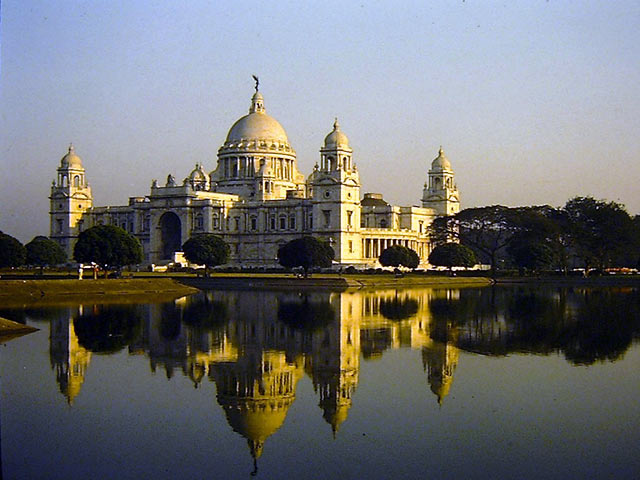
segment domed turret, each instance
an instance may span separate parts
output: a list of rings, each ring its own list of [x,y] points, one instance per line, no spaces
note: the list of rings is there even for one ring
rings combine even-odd
[[[324,148],[335,148],[340,147],[345,148],[349,148],[349,142],[347,136],[340,130],[340,126],[336,117],[333,127],[333,131],[328,134],[325,139],[324,144]]]
[[[432,170],[451,170],[451,165],[448,159],[445,155],[442,147],[439,148],[438,158],[434,159],[431,166]]]
[[[75,150],[73,144],[69,144],[68,153],[62,157],[61,162],[61,168],[83,168],[82,161],[80,157],[75,154]]]

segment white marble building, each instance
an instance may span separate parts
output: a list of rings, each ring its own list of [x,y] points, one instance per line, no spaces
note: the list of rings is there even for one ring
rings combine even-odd
[[[130,197],[128,205],[95,207],[82,162],[71,146],[61,161],[50,194],[51,237],[63,246],[71,258],[75,241],[82,230],[98,224],[110,224],[120,226],[137,237],[143,246],[146,261],[157,264],[170,262],[192,234],[207,232],[218,233],[231,247],[231,264],[246,266],[270,266],[275,264],[278,247],[305,234],[328,240],[336,253],[335,259],[340,265],[377,266],[377,256],[388,246],[399,244],[413,248],[425,264],[430,252],[429,226],[436,216],[455,214],[459,209],[459,195],[450,163],[441,150],[431,165],[423,191],[422,206],[390,206],[380,194],[366,193],[361,197],[361,182],[348,139],[336,121],[320,149],[320,160],[307,178],[298,170],[296,155],[283,128],[278,121],[266,113],[263,96],[256,88],[248,114],[234,123],[218,152],[216,168],[208,174],[203,164],[198,164],[182,182],[176,182],[171,174],[162,186],[154,179],[148,196]]]

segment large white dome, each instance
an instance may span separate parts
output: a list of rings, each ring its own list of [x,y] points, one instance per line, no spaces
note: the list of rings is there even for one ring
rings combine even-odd
[[[264,108],[263,96],[257,91],[252,98],[252,105],[248,114],[236,121],[229,131],[226,139],[225,144],[259,140],[264,141],[268,143],[275,142],[288,144],[288,138],[284,129],[277,120],[267,114]]]

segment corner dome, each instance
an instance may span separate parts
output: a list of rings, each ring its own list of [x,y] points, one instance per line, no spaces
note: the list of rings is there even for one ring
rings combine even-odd
[[[229,132],[226,139],[225,144],[246,141],[263,140],[269,142],[276,142],[288,144],[288,138],[284,129],[277,120],[266,113],[262,94],[257,92],[253,95],[252,104],[248,115],[244,116],[234,123]]]
[[[347,136],[340,130],[340,126],[336,117],[334,124],[332,132],[328,134],[325,138],[324,143],[324,147],[327,148],[344,147],[349,148],[349,141]]]
[[[66,155],[62,157],[61,162],[61,168],[83,168],[82,161],[80,157],[75,154],[75,150],[73,144],[70,144],[68,151]]]
[[[442,147],[440,147],[438,157],[433,160],[431,167],[434,170],[451,170],[451,165],[449,161],[445,155]]]

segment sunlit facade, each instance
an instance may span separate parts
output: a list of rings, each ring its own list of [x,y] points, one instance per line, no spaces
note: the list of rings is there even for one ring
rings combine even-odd
[[[351,147],[337,120],[321,146],[319,159],[310,175],[305,177],[298,169],[296,154],[284,129],[277,120],[267,114],[263,96],[256,88],[248,113],[233,124],[217,155],[217,166],[210,172],[200,163],[179,183],[171,173],[163,183],[153,179],[149,195],[130,197],[128,205],[99,207],[93,205],[93,197],[82,161],[72,146],[61,160],[50,194],[50,237],[60,243],[71,258],[76,238],[84,229],[101,224],[116,225],[135,235],[142,243],[146,262],[168,263],[174,260],[182,245],[193,234],[207,232],[219,234],[231,247],[231,264],[250,266],[270,266],[275,263],[278,249],[284,243],[304,235],[312,235],[327,241],[335,251],[335,259],[340,265],[375,266],[380,253],[389,246],[398,244],[413,248],[425,264],[431,249],[429,227],[436,216],[454,214],[459,211],[459,194],[450,162],[441,148],[426,176],[420,206],[394,206],[385,201],[381,194],[361,192],[360,178]]]

